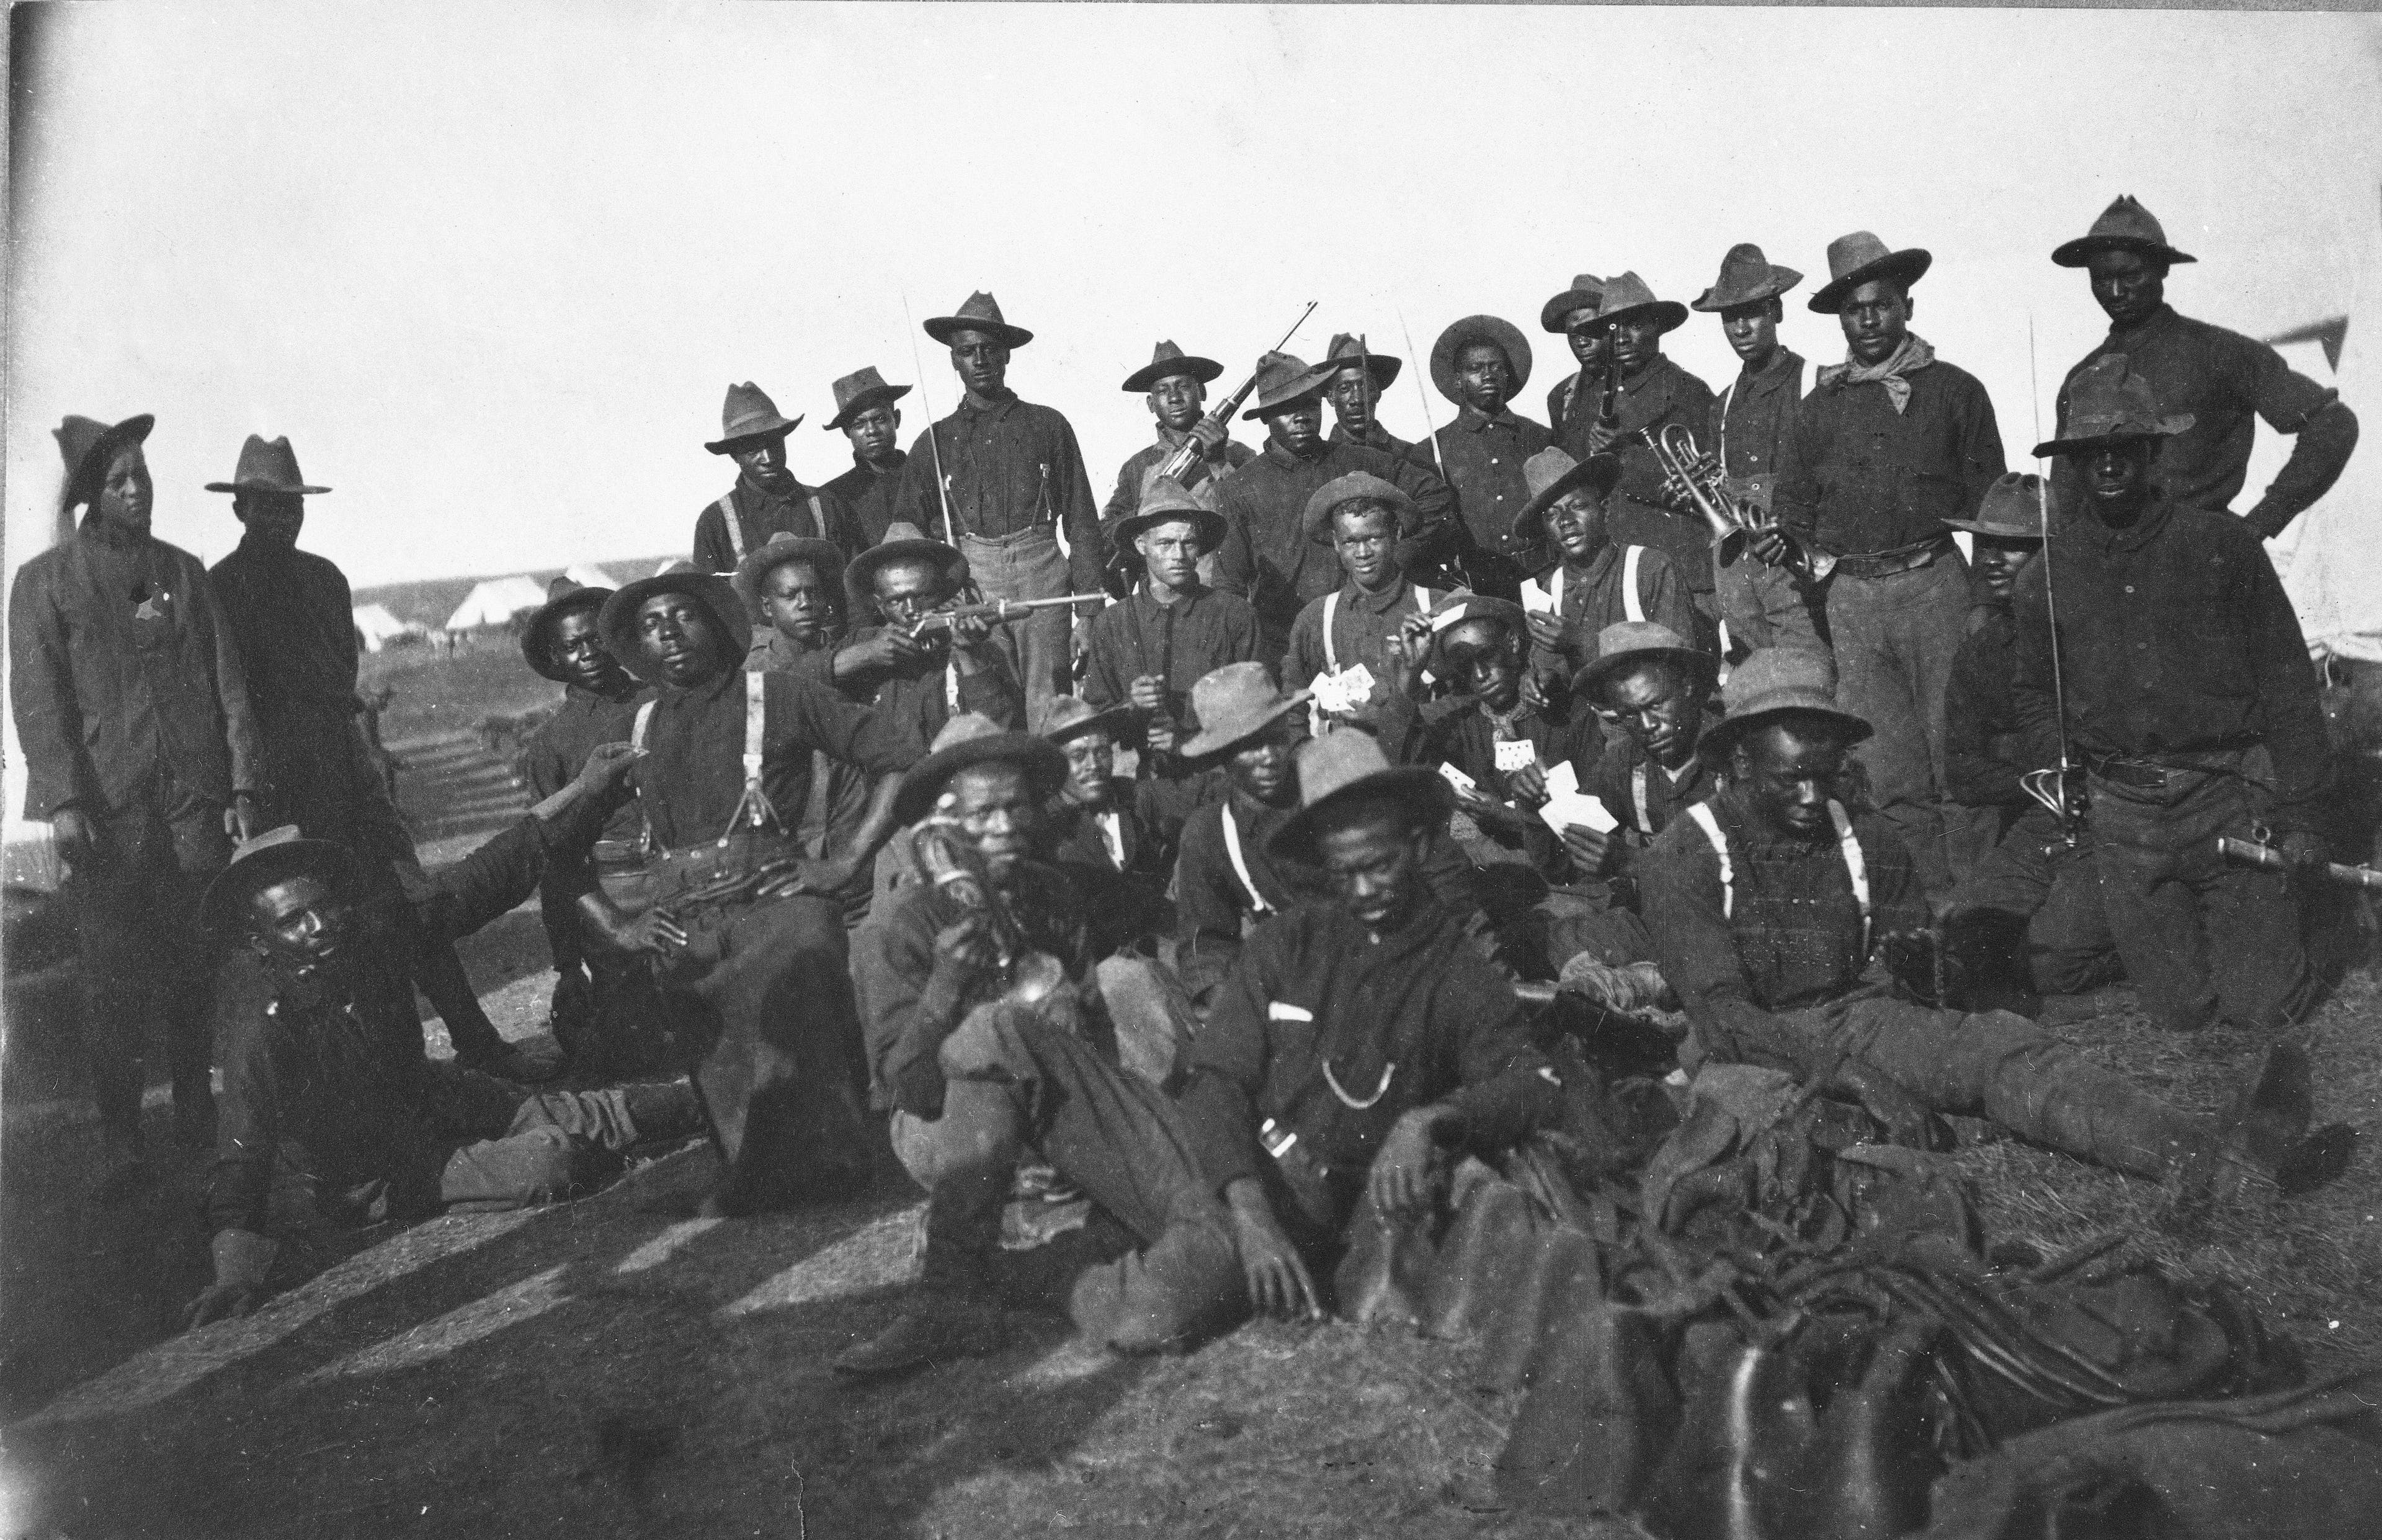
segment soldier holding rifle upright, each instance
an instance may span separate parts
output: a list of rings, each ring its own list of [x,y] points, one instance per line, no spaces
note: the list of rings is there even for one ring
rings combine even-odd
[[[1128,393],[1146,393],[1147,405],[1157,425],[1157,438],[1123,462],[1115,489],[1102,509],[1102,526],[1113,550],[1119,544],[1116,524],[1138,509],[1151,477],[1191,439],[1200,447],[1176,483],[1208,507],[1213,507],[1221,478],[1254,457],[1256,450],[1230,439],[1229,424],[1211,412],[1202,416],[1207,387],[1223,373],[1223,366],[1212,360],[1185,353],[1169,339],[1156,343],[1150,362],[1127,376],[1122,387]]]

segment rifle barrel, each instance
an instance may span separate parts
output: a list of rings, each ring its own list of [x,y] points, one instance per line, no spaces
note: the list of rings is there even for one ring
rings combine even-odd
[[[2279,852],[2269,846],[2229,837],[2219,837],[2217,842],[2221,857],[2236,863],[2278,871],[2289,870],[2290,863]],[[2382,891],[2382,872],[2367,867],[2327,862],[2321,868],[2326,878],[2337,885]]]

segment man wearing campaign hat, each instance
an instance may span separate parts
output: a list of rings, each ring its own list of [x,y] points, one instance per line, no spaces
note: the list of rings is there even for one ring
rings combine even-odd
[[[2328,773],[2328,744],[2314,677],[2294,610],[2253,531],[2223,512],[2179,504],[2160,490],[2154,472],[2167,442],[2192,427],[2192,416],[2166,411],[2150,383],[2108,353],[2074,379],[2061,436],[2034,451],[2066,458],[2079,474],[2083,496],[2053,531],[2046,560],[2020,577],[2016,593],[2016,714],[2036,752],[2057,732],[2064,699],[2066,739],[2083,765],[2102,903],[2119,953],[2155,1019],[2182,1032],[2218,1022],[2270,1033],[2298,1017],[2317,987],[2304,947],[2293,884],[2278,874],[2223,862],[2216,837],[2273,838],[2298,875],[2326,858],[2317,816]],[[2047,569],[2056,568],[2060,678],[2053,676]]]
[[[1781,459],[1774,506],[1780,527],[1748,543],[1756,558],[1779,565],[1788,558],[1787,536],[1805,552],[1836,558],[1823,604],[1846,705],[1876,729],[1860,752],[1878,810],[1900,831],[1930,897],[1943,898],[1953,881],[1944,825],[1945,763],[1941,703],[1970,604],[1968,570],[1946,520],[1971,518],[2006,465],[1992,402],[1975,376],[1937,359],[1930,344],[1910,330],[1914,287],[1933,263],[1923,249],[1891,250],[1876,235],[1860,230],[1829,244],[1831,280],[1809,299],[1811,312],[1837,316],[1848,344],[1848,361],[1821,369]]]
[[[857,544],[862,548],[881,541],[890,521],[907,458],[898,441],[902,415],[897,403],[913,387],[887,384],[872,365],[837,379],[832,387],[837,411],[825,429],[843,432],[853,452],[854,467],[826,483],[826,491],[841,500],[852,514]]]
[[[1452,324],[1434,343],[1430,362],[1433,385],[1458,409],[1449,424],[1436,433],[1438,460],[1455,492],[1474,548],[1486,557],[1499,552],[1516,514],[1531,495],[1524,475],[1524,462],[1551,445],[1553,435],[1541,425],[1511,410],[1508,404],[1527,383],[1532,366],[1529,347],[1518,328],[1495,316],[1473,315]],[[1509,560],[1485,560],[1474,588],[1510,596],[1518,577]]]
[[[983,617],[929,619],[959,603],[971,579],[970,565],[957,549],[898,520],[885,541],[863,553],[845,568],[842,585],[854,624],[848,641],[834,651],[828,676],[847,699],[867,704],[909,725],[922,741],[930,741],[948,719],[965,711],[984,715],[1006,728],[1020,729],[1027,719],[1026,695],[995,638],[997,629]]]
[[[1591,324],[1600,305],[1604,280],[1592,274],[1577,274],[1568,287],[1544,302],[1540,318],[1542,331],[1565,336],[1580,368],[1550,389],[1547,409],[1550,432],[1560,436],[1578,399],[1584,382],[1592,387],[1604,373],[1606,334]]]
[[[1132,549],[1144,576],[1129,595],[1098,614],[1090,623],[1088,663],[1083,685],[1085,700],[1099,707],[1123,707],[1134,714],[1125,736],[1141,750],[1144,774],[1179,781],[1190,773],[1175,750],[1197,725],[1187,717],[1191,686],[1217,667],[1258,658],[1260,646],[1257,614],[1246,600],[1202,585],[1197,567],[1225,538],[1227,520],[1178,483],[1155,478],[1137,510],[1122,519],[1110,533],[1120,551]]]
[[[1552,446],[1532,457],[1524,469],[1531,496],[1517,515],[1510,536],[1513,547],[1545,550],[1553,562],[1521,584],[1520,599],[1529,617],[1532,669],[1552,689],[1594,659],[1598,638],[1607,627],[1626,621],[1650,621],[1694,637],[1702,629],[1688,584],[1677,576],[1670,557],[1657,547],[1617,541],[1613,537],[1609,499],[1621,472],[1618,458],[1607,454],[1575,462],[1567,452]]]
[[[1412,540],[1416,504],[1402,489],[1379,476],[1357,471],[1328,483],[1314,493],[1301,517],[1308,541],[1333,550],[1344,577],[1340,586],[1304,605],[1292,628],[1281,669],[1287,688],[1315,691],[1319,724],[1369,720],[1406,678],[1432,605],[1445,594],[1418,584],[1405,574],[1405,549]]]
[[[2058,397],[2059,422],[2065,428],[2078,375],[2104,356],[2121,354],[2165,409],[2189,414],[2192,425],[2172,437],[2158,456],[2154,477],[2161,492],[2179,505],[2229,512],[2245,483],[2258,419],[2294,439],[2290,458],[2256,504],[2241,515],[2262,538],[2273,539],[2335,483],[2355,446],[2359,423],[2338,393],[2290,369],[2273,347],[2213,324],[2181,316],[2165,300],[2164,285],[2172,266],[2197,261],[2168,244],[2159,222],[2130,195],[2120,195],[2084,235],[2059,245],[2051,259],[2060,266],[2088,268],[2093,298],[2110,320],[2109,334],[2070,370]],[[2064,464],[2053,484],[2063,495],[2073,490],[2075,479]]]
[[[750,381],[729,386],[722,412],[722,436],[704,446],[710,453],[732,458],[740,471],[735,485],[699,514],[694,530],[693,561],[699,570],[724,575],[731,573],[744,556],[780,532],[829,541],[849,553],[860,548],[862,541],[851,511],[839,495],[802,484],[788,467],[785,440],[802,418],[784,419],[767,394]]]
[[[1149,777],[1127,779],[1114,774],[1114,750],[1120,737],[1132,730],[1134,712],[1124,707],[1101,708],[1080,697],[1056,697],[1039,735],[1067,758],[1068,776],[1051,805],[1051,859],[1062,868],[1078,866],[1122,878],[1141,915],[1121,928],[1139,939],[1150,939],[1172,925],[1163,897],[1172,878],[1173,848],[1192,794]]]
[[[1027,600],[1101,593],[1107,554],[1095,501],[1074,431],[1057,409],[1023,401],[1005,383],[1013,350],[1031,342],[1034,333],[1007,324],[993,295],[978,290],[953,314],[928,318],[922,329],[947,348],[964,394],[951,415],[930,426],[914,446],[894,509],[897,519],[948,541],[963,555],[986,599]],[[997,630],[992,641],[1021,684],[1029,716],[1067,688],[1083,615],[1066,606],[1052,606]]]
[[[1117,533],[1118,523],[1139,507],[1154,473],[1188,438],[1197,440],[1201,447],[1179,483],[1205,506],[1213,507],[1222,477],[1252,458],[1257,451],[1230,438],[1229,424],[1204,411],[1206,386],[1222,373],[1222,365],[1211,360],[1184,353],[1172,340],[1161,340],[1155,346],[1150,362],[1125,377],[1123,387],[1128,393],[1146,393],[1146,404],[1157,424],[1157,441],[1135,452],[1121,467],[1115,489],[1101,511],[1102,525],[1113,559],[1130,568],[1129,543]]]
[[[1325,393],[1336,421],[1329,437],[1332,444],[1353,443],[1407,459],[1427,470],[1435,469],[1430,446],[1398,438],[1381,424],[1379,411],[1382,395],[1401,373],[1402,359],[1373,351],[1362,336],[1342,333],[1332,336],[1320,367],[1329,372]]]
[[[235,639],[198,559],[151,536],[153,486],[142,449],[154,420],[144,413],[112,424],[71,415],[55,432],[64,458],[61,519],[87,510],[69,536],[24,562],[14,580],[8,609],[11,703],[27,775],[25,818],[48,823],[66,873],[60,888],[78,935],[82,1034],[97,1100],[106,1170],[100,1194],[117,1196],[141,1174],[141,1059],[161,1033],[172,1078],[178,1131],[189,1142],[212,1138],[207,1009],[215,955],[194,924],[198,892],[228,856],[230,837],[254,825],[267,771]]]
[[[1340,586],[1344,577],[1328,545],[1312,540],[1305,516],[1313,496],[1328,483],[1358,471],[1394,486],[1412,505],[1411,532],[1428,544],[1455,524],[1455,495],[1435,474],[1408,459],[1353,441],[1328,442],[1321,435],[1321,395],[1344,365],[1312,368],[1295,356],[1275,351],[1260,359],[1257,398],[1243,417],[1267,424],[1265,449],[1222,482],[1218,506],[1228,520],[1226,540],[1218,552],[1216,587],[1246,598],[1258,611],[1264,658],[1277,661],[1288,645],[1291,627],[1304,606]]]
[[[1692,310],[1717,315],[1731,348],[1741,361],[1740,373],[1713,403],[1708,428],[1698,432],[1700,449],[1718,461],[1729,490],[1742,507],[1762,521],[1772,517],[1779,457],[1796,422],[1802,393],[1803,359],[1778,340],[1784,295],[1802,281],[1800,272],[1768,261],[1759,246],[1742,242],[1728,251],[1714,284],[1689,304]],[[1714,549],[1716,597],[1733,645],[1751,650],[1778,646],[1823,647],[1820,627],[1824,601],[1799,585],[1793,575],[1737,545],[1726,553]]]
[[[1581,790],[1602,802],[1615,827],[1602,832],[1582,827],[1567,831],[1565,839],[1576,866],[1586,875],[1609,878],[1630,875],[1651,843],[1694,805],[1709,798],[1722,783],[1720,766],[1699,752],[1706,731],[1719,719],[1712,703],[1719,661],[1666,626],[1650,621],[1624,621],[1606,627],[1598,639],[1598,655],[1573,679],[1572,695],[1586,707],[1604,714],[1621,728],[1581,780]]]
[[[2261,1179],[2290,1187],[2324,1179],[2344,1167],[2353,1139],[2333,1131],[2307,1138],[2311,1103],[2304,1054],[2278,1047],[2225,1119],[2183,1113],[2159,1101],[2014,1013],[1959,1009],[1964,981],[1922,941],[1929,913],[1908,852],[1882,816],[1848,810],[1835,795],[1847,752],[1871,727],[1838,706],[1827,655],[1796,649],[1755,653],[1730,675],[1723,722],[1707,732],[1702,751],[1727,764],[1728,785],[1673,824],[1638,867],[1646,919],[1666,979],[1683,1001],[1693,1032],[1688,1057],[1759,1064],[1791,1072],[1823,1094],[1858,1101],[1904,1145],[1948,1148],[1939,1113],[1986,1118],[2033,1143],[2168,1184],[2187,1200],[2222,1197]],[[1897,986],[1891,995],[1862,983],[1872,956],[1883,950]]]

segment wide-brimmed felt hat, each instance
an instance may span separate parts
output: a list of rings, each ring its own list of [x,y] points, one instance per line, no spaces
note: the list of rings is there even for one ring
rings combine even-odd
[[[553,658],[549,628],[567,615],[582,611],[598,612],[615,591],[608,588],[581,584],[566,575],[550,580],[546,603],[529,616],[522,630],[521,644],[524,658],[534,672],[557,682],[570,683],[574,680]]]
[[[1269,838],[1268,849],[1279,858],[1314,865],[1318,825],[1332,810],[1367,796],[1387,796],[1405,801],[1423,819],[1443,817],[1453,806],[1453,790],[1435,770],[1419,765],[1391,765],[1378,740],[1369,732],[1345,730],[1332,732],[1301,745],[1296,756],[1302,806]]]
[[[1196,527],[1199,555],[1206,555],[1221,546],[1230,528],[1223,514],[1200,503],[1191,492],[1171,478],[1152,476],[1143,488],[1141,501],[1136,511],[1116,520],[1111,531],[1111,542],[1119,551],[1126,548],[1140,532],[1161,523],[1188,520]]]
[[[1501,625],[1513,637],[1526,644],[1529,641],[1528,612],[1516,602],[1459,590],[1442,600],[1430,609],[1431,645],[1435,653],[1456,627],[1468,621],[1482,620]]]
[[[1716,282],[1689,305],[1697,312],[1715,312],[1781,296],[1801,282],[1803,275],[1794,269],[1769,263],[1759,245],[1739,242],[1725,255]]]
[[[2130,371],[2124,354],[2106,354],[2077,373],[2069,385],[2060,437],[2036,445],[2032,453],[2037,458],[2077,452],[2113,439],[2167,437],[2192,428],[2195,419],[2191,413],[2165,414],[2149,380]]]
[[[277,883],[303,874],[319,876],[338,890],[350,887],[357,868],[354,857],[345,846],[333,840],[303,837],[296,825],[286,825],[261,833],[237,846],[229,864],[211,881],[203,898],[200,911],[203,926],[222,935],[235,935],[246,929],[245,910],[254,895]]]
[[[784,531],[775,532],[767,542],[747,553],[739,562],[731,580],[740,599],[751,614],[759,617],[761,586],[770,570],[792,561],[811,562],[822,583],[832,592],[840,592],[846,560],[840,546],[829,541],[798,536]]]
[[[1122,388],[1128,393],[1147,393],[1159,380],[1174,375],[1188,374],[1203,385],[1212,382],[1223,373],[1223,364],[1203,357],[1185,354],[1173,340],[1160,340],[1154,347],[1151,361],[1127,375]]]
[[[720,630],[732,656],[741,659],[751,639],[752,622],[730,577],[707,574],[687,566],[628,582],[604,601],[597,617],[598,637],[610,655],[638,679],[652,682],[660,677],[645,661],[639,640],[638,613],[645,601],[661,593],[681,593],[699,602]]]
[[[1693,669],[1701,681],[1697,692],[1699,701],[1708,697],[1718,675],[1719,660],[1713,654],[1697,648],[1673,629],[1651,621],[1623,621],[1603,628],[1597,636],[1598,656],[1574,675],[1571,687],[1573,695],[1601,704],[1602,687],[1619,674],[1648,661],[1667,660]]]
[[[1529,458],[1523,469],[1529,497],[1516,517],[1509,533],[1529,544],[1541,540],[1544,515],[1553,503],[1570,492],[1584,487],[1591,488],[1600,497],[1611,492],[1623,471],[1618,457],[1610,453],[1592,455],[1584,460],[1576,460],[1564,449],[1551,446]]]
[[[1780,647],[1755,651],[1734,668],[1723,691],[1724,719],[1704,731],[1697,752],[1713,760],[1726,756],[1746,732],[1763,723],[1789,714],[1815,715],[1830,719],[1846,731],[1848,743],[1868,739],[1873,729],[1864,718],[1840,709],[1836,695],[1836,669],[1831,654],[1813,649]]]
[[[1542,305],[1541,319],[1542,330],[1556,334],[1566,334],[1568,317],[1578,309],[1596,309],[1601,304],[1604,280],[1592,274],[1584,273],[1576,275],[1567,289],[1553,297]]]
[[[1002,729],[980,714],[970,712],[951,717],[936,736],[930,753],[903,774],[892,811],[902,825],[915,825],[932,812],[952,776],[971,765],[994,762],[1016,764],[1026,772],[1033,795],[1040,801],[1059,793],[1070,771],[1065,757],[1054,744],[1034,734]]]
[[[111,456],[124,446],[143,443],[154,426],[154,415],[142,413],[112,424],[80,416],[68,415],[53,433],[59,445],[65,467],[67,486],[71,490],[92,471],[92,462]],[[97,469],[104,471],[104,461]]]
[[[1311,542],[1329,543],[1331,515],[1342,503],[1359,498],[1377,498],[1395,509],[1400,529],[1403,532],[1414,516],[1415,501],[1405,492],[1383,478],[1357,471],[1332,479],[1311,495],[1301,514],[1302,531]]]
[[[888,527],[883,540],[851,558],[844,569],[843,582],[854,621],[877,616],[873,583],[875,573],[888,563],[923,557],[942,563],[954,588],[967,580],[970,570],[965,556],[955,547],[927,536],[918,527],[904,521],[896,521]]]
[[[988,334],[1008,348],[1023,347],[1033,339],[1033,332],[1007,324],[994,297],[988,291],[976,291],[952,315],[930,317],[921,326],[932,339],[948,346],[961,331],[974,331]]]
[[[1282,691],[1266,664],[1252,661],[1222,666],[1196,681],[1190,692],[1190,712],[1199,729],[1177,749],[1183,759],[1197,760],[1226,752],[1262,731],[1274,721],[1301,708],[1311,699],[1311,691]]]
[[[262,492],[306,495],[329,493],[330,487],[305,483],[287,435],[268,442],[253,433],[247,437],[239,454],[232,481],[205,483],[205,490],[217,493]]]
[[[2120,195],[2094,222],[2086,235],[2063,243],[2052,252],[2052,262],[2064,267],[2084,267],[2095,254],[2118,251],[2136,251],[2169,264],[2195,263],[2197,259],[2170,246],[2157,219],[2130,195]]]
[[[1632,270],[1604,280],[1593,317],[1588,324],[1602,326],[1647,314],[1654,318],[1665,333],[1685,324],[1688,313],[1686,306],[1676,301],[1658,299],[1649,285]]]
[[[1514,389],[1517,394],[1528,380],[1532,369],[1532,354],[1525,336],[1510,323],[1493,315],[1477,314],[1459,319],[1444,329],[1433,346],[1429,362],[1432,383],[1445,398],[1462,404],[1455,379],[1456,361],[1464,347],[1474,342],[1487,342],[1501,348],[1514,374]]]
[[[1256,402],[1240,415],[1244,421],[1258,421],[1283,408],[1320,394],[1339,366],[1311,367],[1295,355],[1275,351],[1263,354],[1258,361]]]
[[[823,427],[828,431],[839,431],[846,427],[854,415],[874,404],[892,402],[908,394],[913,386],[888,385],[875,367],[869,366],[837,379],[831,387],[837,409],[836,414]]]
[[[1341,333],[1333,335],[1321,366],[1327,373],[1327,378],[1353,366],[1367,366],[1376,391],[1386,389],[1398,376],[1402,368],[1402,359],[1371,350],[1362,336]]]
[[[2037,474],[2008,471],[1997,478],[1987,489],[1974,518],[1967,519],[1946,519],[1942,521],[1949,527],[1983,536],[2008,541],[2040,541],[2044,533],[2043,481]]]
[[[1863,283],[1882,278],[1894,280],[1907,289],[1923,276],[1932,264],[1932,253],[1922,249],[1890,250],[1879,237],[1869,231],[1854,231],[1829,243],[1827,252],[1831,281],[1811,295],[1807,304],[1812,312],[1838,314],[1848,296]]]
[[[705,443],[706,449],[717,455],[733,455],[738,446],[756,439],[781,438],[800,423],[802,417],[787,419],[779,412],[770,397],[752,381],[729,385],[722,409],[722,437]]]
[[[1044,707],[1038,730],[1040,736],[1054,745],[1062,745],[1074,739],[1094,731],[1107,731],[1112,738],[1126,729],[1136,715],[1129,704],[1100,708],[1073,694],[1052,697]]]

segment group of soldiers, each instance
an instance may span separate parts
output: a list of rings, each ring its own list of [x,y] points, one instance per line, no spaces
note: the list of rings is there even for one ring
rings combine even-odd
[[[272,1195],[301,1180],[325,1212],[374,1216],[550,1201],[591,1190],[637,1145],[705,1134],[720,1155],[710,1207],[728,1216],[853,1191],[885,1150],[927,1192],[921,1275],[900,1316],[836,1367],[877,1376],[997,1345],[1013,1275],[1003,1211],[1022,1190],[1090,1200],[1062,1290],[1083,1329],[1120,1351],[1180,1347],[1250,1311],[1319,1313],[1359,1230],[1430,1213],[1455,1155],[1493,1156],[1558,1121],[1586,1055],[1565,1022],[1677,1020],[1677,1073],[1750,1061],[1862,1106],[1897,1141],[1942,1148],[1954,1113],[2215,1203],[2257,1182],[2300,1191],[2346,1166],[2348,1131],[2310,1128],[2306,1060],[2289,1034],[2322,987],[2306,939],[2331,786],[2316,677],[2262,544],[2325,492],[2355,445],[2354,416],[2268,348],[2165,304],[2179,250],[2126,198],[2052,260],[2086,270],[2111,330],[2062,386],[2049,482],[2009,471],[1987,392],[1909,328],[1930,255],[1859,231],[1831,244],[1810,310],[1838,319],[1848,353],[1811,382],[1778,332],[1800,275],[1740,244],[1692,306],[1660,299],[1634,274],[1577,276],[1540,314],[1578,361],[1536,422],[1514,410],[1533,362],[1521,329],[1484,314],[1448,326],[1427,363],[1453,417],[1425,444],[1393,437],[1376,413],[1403,361],[1341,335],[1318,363],[1271,351],[1238,400],[1266,442],[1246,447],[1206,397],[1223,366],[1163,341],[1123,382],[1157,424],[1099,505],[1068,420],[1009,389],[1011,357],[1034,339],[983,292],[923,329],[948,348],[963,399],[902,451],[899,385],[866,368],[833,383],[853,470],[815,488],[788,470],[789,419],[753,384],[731,387],[713,452],[736,462],[735,484],[697,518],[692,562],[612,591],[558,583],[521,636],[527,665],[564,691],[522,758],[534,808],[458,865],[424,872],[353,727],[356,651],[338,569],[294,548],[310,495],[287,441],[251,440],[229,483],[242,544],[212,572],[149,535],[148,417],[61,427],[74,537],[21,568],[8,618],[31,816],[53,825],[83,952],[85,1029],[115,1191],[141,1179],[141,1057],[163,1034],[179,1138],[216,1151],[207,1197],[215,1273],[193,1322],[251,1309],[273,1276]],[[2050,1005],[2123,976],[2178,1033],[2229,1024],[2272,1040],[2225,1116],[2184,1113],[2061,1043]],[[455,961],[455,940],[535,893],[554,947],[557,1062],[499,1040]],[[1742,371],[1717,395],[1662,352],[1691,310],[1717,317]],[[2255,418],[2297,439],[2275,485],[2237,516]],[[416,988],[445,1016],[456,1057],[425,1057]],[[534,1091],[566,1068],[648,1077],[591,1089]],[[2218,836],[2265,847],[2268,865],[2227,865]]]

